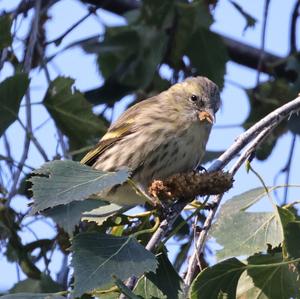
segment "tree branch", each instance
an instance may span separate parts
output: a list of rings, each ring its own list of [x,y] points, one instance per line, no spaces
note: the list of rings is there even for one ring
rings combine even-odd
[[[195,248],[197,248],[193,253],[192,257],[190,258],[187,273],[186,271],[185,284],[189,287],[198,272],[198,258],[203,251],[204,247],[208,234],[208,232],[211,226],[215,216],[224,194],[220,194],[215,196],[212,202],[212,208],[209,213],[204,223],[200,234],[196,242]],[[242,154],[234,165],[229,171],[233,176],[241,166],[251,154],[259,145],[269,134],[273,129],[277,125],[271,124],[270,126],[262,130],[253,141],[249,147]]]
[[[209,167],[208,172],[220,170],[226,166],[240,151],[243,148],[254,139],[252,146],[256,147],[267,134],[284,119],[293,113],[300,110],[300,96],[294,100],[273,111],[239,136],[233,144]],[[171,206],[167,217],[163,220],[158,229],[153,235],[147,245],[146,248],[150,250],[154,250],[164,237],[184,207],[186,203],[178,202]],[[206,225],[213,219],[222,197],[223,196],[219,195],[215,198],[216,208],[211,210],[211,214],[208,218]],[[208,230],[200,236],[202,241],[196,242],[200,245],[196,248],[202,249],[205,244],[201,245],[205,240]],[[243,154],[241,159],[246,159],[249,155],[249,150]],[[191,265],[189,268],[194,268],[194,263],[191,258]],[[188,274],[188,278],[193,276],[192,270],[190,270],[191,274]],[[231,169],[232,173],[235,173],[238,168],[236,169]],[[190,281],[190,278],[185,281]],[[253,150],[251,147],[248,149]]]

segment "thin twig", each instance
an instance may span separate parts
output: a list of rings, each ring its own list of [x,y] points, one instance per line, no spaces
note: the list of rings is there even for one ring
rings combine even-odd
[[[300,95],[299,97],[278,108],[266,116],[251,127],[246,131],[240,135],[238,137],[234,143],[209,167],[207,171],[214,171],[222,169],[226,165],[238,154],[240,150],[252,140],[265,128],[269,126],[274,123],[279,124],[280,122],[291,114],[297,112],[300,108]]]
[[[4,145],[6,152],[7,159],[4,159],[9,169],[12,176],[14,175],[14,170],[13,166],[14,164],[12,156],[9,142],[7,138],[7,136],[4,132],[3,137]]]
[[[194,247],[194,252],[199,252],[199,248],[197,246],[197,230],[198,232],[197,228],[198,218],[199,218],[198,213],[195,217],[194,222],[193,237],[194,241],[193,239]],[[196,259],[198,268],[199,268],[201,272],[202,271],[202,267],[199,254],[196,254]]]
[[[49,160],[45,151],[39,142],[34,135],[32,131],[31,133],[26,126],[18,116],[16,116],[17,118],[18,123],[19,123],[26,133],[26,136],[29,137],[38,150],[45,161],[49,161]],[[26,108],[26,103],[25,106]],[[32,103],[31,104],[32,106]]]
[[[263,23],[261,39],[261,45],[259,59],[257,67],[257,74],[256,85],[258,88],[260,81],[260,76],[264,59],[265,49],[265,45],[267,21],[269,8],[270,0],[265,0],[264,15],[263,19]]]
[[[62,152],[64,158],[70,158],[70,156],[68,153],[68,148],[64,140],[64,137],[61,131],[57,127],[58,141],[60,144]],[[47,61],[46,63],[45,58],[43,55],[42,47],[38,46],[38,51],[42,58],[41,64],[43,69],[45,73],[46,79],[49,86],[51,83],[51,78],[50,73],[47,66]]]
[[[277,125],[278,124],[271,124],[270,126],[261,131],[253,141],[252,143],[239,158],[236,162],[232,167],[229,172],[233,175],[235,175],[237,171],[246,160],[255,150],[261,143],[271,132]]]
[[[6,204],[8,205],[13,197],[17,192],[18,183],[25,162],[28,156],[31,140],[30,136],[32,135],[32,128],[31,105],[30,94],[28,90],[25,97],[26,109],[26,125],[27,131],[22,154],[18,168],[13,178],[13,184],[10,191],[8,195]],[[32,25],[30,29],[31,30],[28,43],[27,48],[25,55],[23,67],[24,72],[29,73],[31,69],[32,63],[33,58],[34,48],[37,42],[38,36],[38,31],[40,14],[41,4],[41,0],[37,0],[35,3],[35,13],[33,17]]]
[[[297,27],[297,20],[299,16],[299,14],[300,0],[297,0],[294,7],[291,19],[290,36],[290,55],[297,52],[297,37],[296,33]]]
[[[209,230],[212,224],[214,218],[223,196],[223,194],[219,194],[212,199],[213,207],[210,211],[203,225],[203,227],[198,238],[195,247],[198,249],[194,251],[192,256],[189,261],[188,269],[186,273],[185,280],[185,285],[189,286],[197,273],[197,268],[198,260],[200,255],[203,251]],[[262,131],[257,136],[252,142],[250,146],[245,150],[236,162],[229,171],[233,176],[241,166],[262,141],[265,139],[275,126],[276,125],[272,124],[266,128]]]
[[[0,62],[0,70],[3,68],[4,64],[6,61],[8,54],[9,53],[8,48],[4,48],[1,53]]]
[[[285,118],[299,110],[300,110],[300,96],[294,100],[273,111],[250,128],[239,136],[236,140],[209,168],[208,171],[214,171],[219,170],[223,168],[239,153],[241,149],[255,138],[263,130],[270,127],[270,126],[277,125]],[[164,237],[186,204],[180,201],[171,206],[168,214],[162,222],[157,230],[152,236],[146,247],[150,251],[154,250]],[[221,198],[215,200],[219,203]]]
[[[60,145],[62,152],[63,157],[69,159],[71,159],[71,155],[69,154],[68,147],[64,139],[64,135],[63,134],[59,129],[58,127],[57,130],[58,141]]]
[[[95,7],[89,7],[89,11],[85,16],[80,19],[67,30],[60,36],[59,37],[45,43],[46,46],[52,43],[53,43],[57,46],[59,46],[63,39],[79,25],[89,17],[96,12],[97,8]]]
[[[288,194],[288,188],[290,177],[291,164],[293,157],[295,147],[296,139],[296,134],[293,134],[292,141],[290,148],[288,159],[288,160],[285,167],[282,170],[282,172],[286,172],[286,178],[285,183],[286,187],[284,190],[284,199],[282,204],[284,205],[287,204]]]
[[[61,267],[57,275],[57,281],[62,287],[63,285],[63,289],[67,289],[68,287],[68,277],[70,269],[70,268],[68,265],[68,256],[66,253],[63,257]]]

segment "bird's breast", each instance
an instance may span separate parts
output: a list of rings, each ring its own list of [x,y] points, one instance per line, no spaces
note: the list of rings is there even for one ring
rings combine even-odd
[[[211,127],[198,122],[192,124],[189,128],[179,131],[171,137],[170,137],[159,144],[154,151],[149,154],[141,167],[140,171],[136,173],[136,178],[146,189],[153,179],[164,179],[174,174],[191,171],[196,168],[201,161],[204,155],[206,145]]]

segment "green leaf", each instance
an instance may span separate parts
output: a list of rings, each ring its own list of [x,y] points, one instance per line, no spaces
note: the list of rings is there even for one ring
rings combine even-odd
[[[274,254],[258,254],[251,256],[247,259],[248,263],[247,268],[247,273],[252,279],[254,286],[260,290],[256,298],[262,299],[263,298],[271,298],[269,299],[278,298],[284,299],[295,298],[299,298],[300,292],[299,293],[300,288],[297,272],[284,261],[281,253],[276,253]]]
[[[96,288],[107,288],[113,285],[113,280],[112,275],[116,275],[122,280],[126,279],[133,275],[137,277],[146,272],[155,270],[157,263],[153,254],[147,250],[132,237],[118,237],[93,232],[89,233],[84,233],[77,235],[74,239],[72,247],[73,253],[72,264],[74,268],[74,275],[75,279],[74,290],[75,296],[79,296],[84,293],[92,290]]]
[[[288,123],[288,127],[289,129],[292,133],[300,135],[300,117],[299,113],[297,113],[294,114],[289,118]]]
[[[189,57],[192,67],[195,68],[195,74],[203,75],[209,78],[217,84],[221,88],[223,87],[226,68],[226,63],[228,60],[227,50],[220,36],[214,33],[203,27],[190,36],[189,42],[185,51],[185,54]]]
[[[76,90],[72,93],[72,87],[74,80],[70,78],[58,77],[50,84],[44,99],[44,103],[50,115],[51,115],[59,129],[69,138],[71,147],[73,149],[77,149],[84,146],[105,133],[106,129],[105,123],[98,118],[92,111],[92,106],[84,97],[80,92]]]
[[[104,221],[110,217],[118,212],[119,213],[127,209],[125,208],[127,207],[116,205],[118,204],[111,203],[108,205],[102,206],[86,212],[84,212],[81,219],[82,221],[95,222],[99,225],[102,225]]]
[[[115,71],[119,68],[119,66],[122,62],[122,57],[125,61],[131,57],[133,51],[137,51],[139,38],[136,31],[127,26],[122,26],[116,27],[107,28],[104,39],[100,44],[99,53],[99,64],[102,75],[107,79],[112,76]]]
[[[17,294],[11,294],[5,295],[0,297],[2,299],[66,299],[66,297],[59,295],[51,293],[19,293]]]
[[[236,258],[231,258],[215,265],[207,268],[202,271],[195,279],[192,283],[190,288],[189,295],[190,299],[218,299],[220,298],[233,299],[237,298],[235,297],[238,281],[241,275],[245,269],[245,265]]]
[[[134,26],[125,26],[108,28],[106,32],[105,37],[101,44],[98,61],[102,75],[107,79],[114,81],[133,90],[146,87],[149,85],[157,69],[163,58],[166,49],[167,39],[166,33],[150,26],[142,25],[136,25]]]
[[[9,292],[12,293],[32,292],[33,293],[41,293],[46,292],[44,293],[53,292],[51,293],[62,291],[62,290],[61,286],[57,283],[53,281],[51,277],[46,275],[42,275],[41,280],[28,278],[15,284]]]
[[[64,205],[74,201],[80,201],[86,199],[91,195],[101,192],[107,191],[116,185],[121,184],[126,181],[129,175],[128,171],[124,169],[117,172],[105,172],[93,169],[92,168],[77,162],[67,160],[63,161],[54,160],[54,161],[45,163],[42,167],[34,172],[38,176],[33,176],[30,180],[33,184],[32,190],[34,199],[33,212],[35,212],[59,205]]]
[[[289,258],[299,258],[300,256],[300,221],[293,221],[288,223],[284,229],[285,245],[286,250]]]
[[[119,83],[113,78],[111,79],[107,79],[101,87],[85,92],[85,96],[88,101],[94,105],[103,104],[109,105],[107,106],[109,107],[113,107],[115,103],[127,95],[134,91],[134,89],[132,88]]]
[[[245,210],[257,202],[267,194],[264,188],[256,188],[236,196],[226,201],[221,207],[215,224],[214,224],[210,233],[223,248],[217,252],[216,256],[218,260],[233,256],[249,255],[259,251],[263,251],[266,247],[267,243],[272,244],[274,247],[283,241],[282,226],[277,216],[276,212],[248,212]]]
[[[293,99],[295,96],[294,92],[291,91],[289,84],[286,80],[282,79],[278,79],[276,80],[272,80],[261,83],[257,88],[249,89],[247,90],[247,94],[249,98],[251,110],[246,120],[242,126],[247,129],[269,113],[289,101]],[[283,121],[279,126],[277,126],[258,148],[256,151],[256,157],[260,160],[264,160],[268,158],[276,144],[279,137],[287,131],[287,121]]]
[[[236,293],[236,298],[239,299],[255,298],[258,299],[268,299],[262,292],[261,294],[261,290],[255,287],[252,280],[250,276],[248,276],[246,271],[244,272],[243,272],[239,280]]]
[[[0,138],[5,131],[17,118],[20,106],[21,101],[27,89],[28,89],[29,83],[28,75],[19,73],[4,80],[0,85]]]
[[[182,287],[183,289],[183,282],[181,278],[176,271],[165,253],[163,253],[158,255],[157,259],[159,263],[156,272],[150,272],[141,277],[138,282],[134,290],[135,293],[145,299],[160,298],[170,299],[183,298]]]
[[[12,42],[12,39],[10,31],[12,23],[12,19],[10,15],[5,15],[1,17],[0,18],[0,51],[5,48],[9,46]]]
[[[285,258],[299,258],[300,256],[300,221],[296,221],[296,216],[289,210],[285,208],[279,207],[277,207],[277,211],[282,224],[283,233],[284,237],[283,250],[283,254]]]
[[[120,279],[113,275],[113,279],[115,284],[119,289],[126,297],[128,299],[141,299],[141,297],[137,296],[123,283]]]
[[[283,230],[287,225],[290,222],[295,220],[296,218],[294,214],[290,211],[288,209],[277,206],[276,205],[277,212],[281,222]]]
[[[145,0],[142,2],[142,6],[140,10],[139,18],[136,19],[135,23],[142,24],[146,24],[150,26],[158,28],[162,30],[165,30],[170,28],[172,24],[174,15],[174,4],[177,2],[174,0],[163,0],[165,1],[157,0]]]
[[[72,234],[76,225],[78,225],[84,213],[85,212],[93,210],[100,207],[109,205],[110,204],[102,200],[92,199],[88,199],[83,201],[74,201],[65,205],[60,205],[44,211],[43,215],[50,217],[61,227],[68,233]]]
[[[181,65],[181,59],[188,44],[192,34],[201,29],[202,27],[207,28],[212,24],[212,18],[207,8],[207,4],[202,1],[197,1],[190,3],[176,2],[176,22],[177,24],[175,28],[176,30],[172,39],[171,51],[169,59],[170,59],[173,65],[178,69]]]
[[[300,57],[299,53],[295,53],[297,54],[292,55],[287,58],[286,63],[285,71],[288,75],[289,77],[292,82],[288,82],[289,86],[289,88],[294,95],[296,97],[299,92],[300,86]]]

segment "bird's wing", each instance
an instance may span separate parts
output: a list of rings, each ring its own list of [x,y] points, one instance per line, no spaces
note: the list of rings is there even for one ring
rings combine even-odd
[[[85,164],[91,166],[95,163],[99,156],[100,156],[109,148],[124,137],[125,136],[132,134],[134,132],[133,127],[131,123],[123,123],[122,125],[118,126],[115,125],[108,130],[108,131],[102,138],[95,147],[91,150],[84,156],[80,162],[80,163]]]
[[[104,153],[107,149],[114,145],[118,141],[123,139],[123,137],[131,134],[136,132],[136,119],[138,115],[142,115],[144,112],[146,107],[153,105],[153,103],[158,102],[156,97],[142,101],[134,105],[128,109],[118,118],[116,122],[112,124],[105,135],[101,139],[97,145],[89,152],[86,154],[80,162],[89,166],[93,165],[100,155]]]

